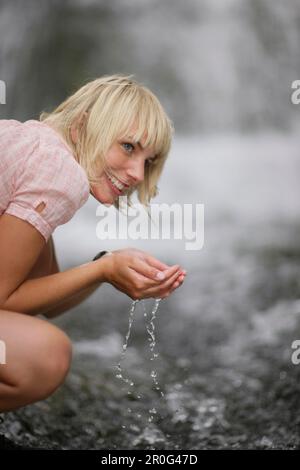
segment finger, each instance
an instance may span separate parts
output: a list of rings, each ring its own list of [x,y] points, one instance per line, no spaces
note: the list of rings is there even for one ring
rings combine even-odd
[[[182,285],[183,283],[183,281],[177,280],[176,280],[171,288],[171,292],[172,291],[176,289]]]
[[[162,262],[155,258],[150,255],[147,255],[146,259],[149,264],[154,267],[158,269],[163,271],[170,268],[170,266]]]
[[[181,281],[175,280],[172,285],[171,285],[169,289],[171,292],[176,289],[184,283]]]
[[[179,270],[174,272],[166,281],[162,282],[161,287],[161,289],[169,289],[172,285],[177,279],[180,271]]]
[[[178,276],[180,273],[181,269],[179,265],[175,265],[171,267],[164,271],[165,279],[162,281],[160,282],[165,283],[167,281],[169,281],[174,275]]]
[[[169,291],[171,293],[176,289],[181,286],[182,286],[183,283],[185,278],[185,275],[180,275],[174,282]]]
[[[178,281],[180,277],[180,279],[184,279],[186,275],[182,273],[183,272],[179,270],[178,273]]]
[[[153,267],[146,262],[140,258],[136,258],[135,257],[133,265],[129,267],[137,272],[140,276],[143,276],[145,280],[149,280],[150,279],[153,281],[160,282],[167,277],[165,273],[154,267]]]
[[[180,265],[176,265],[170,266],[160,261],[148,254],[147,253],[147,258],[146,258],[149,264],[158,269],[164,271],[174,267],[174,266],[178,266]],[[182,273],[186,274],[186,270],[182,270]]]
[[[176,280],[174,284],[175,289],[176,288],[183,284],[184,280],[185,280],[185,276],[184,275],[180,275]]]
[[[185,276],[178,274],[180,275],[176,277],[176,275],[171,279],[169,283],[165,283],[167,294],[169,295],[177,288],[182,285]]]
[[[179,269],[178,267],[176,272],[171,275],[169,279],[161,283],[158,290],[157,286],[154,287],[152,286],[145,290],[145,294],[148,297],[158,296],[159,297],[161,293],[164,293],[169,290],[170,286],[172,286],[173,282],[177,278],[180,267]]]
[[[176,277],[176,273],[174,274],[172,282],[174,283],[170,286],[167,286],[167,288],[163,290],[165,291],[159,293],[159,294],[153,290],[152,289],[151,294],[149,290],[148,297],[151,296],[155,298],[161,298],[163,299],[169,297],[170,294],[176,289],[180,286],[181,286],[184,280],[185,276],[186,275],[181,275],[177,273],[177,280]]]
[[[144,280],[149,280],[149,279],[156,282],[161,282],[164,280],[169,279],[171,275],[179,269],[179,265],[176,265],[166,270],[162,271],[159,270],[153,267],[143,260],[139,258],[135,258],[134,264],[131,268],[142,276],[143,276]]]

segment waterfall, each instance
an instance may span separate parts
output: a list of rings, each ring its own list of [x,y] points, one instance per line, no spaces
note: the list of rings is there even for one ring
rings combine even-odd
[[[289,130],[299,127],[299,109],[290,102],[291,82],[299,78],[300,56],[297,49],[300,41],[300,12],[297,0],[287,0],[283,3],[278,0],[229,0],[221,2],[217,0],[167,0],[163,2],[156,0],[113,0],[109,2],[98,0],[57,1],[53,0],[20,2],[15,0],[3,0],[0,9],[0,79],[5,81],[7,86],[7,104],[0,107],[0,118],[35,119],[43,108],[50,109],[86,81],[107,73],[132,73],[157,93],[171,115],[179,132],[196,133],[258,131],[269,129]]]

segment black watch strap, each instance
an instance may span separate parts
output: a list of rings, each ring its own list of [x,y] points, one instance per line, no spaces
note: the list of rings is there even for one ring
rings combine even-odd
[[[101,251],[93,258],[93,262],[94,261],[100,258],[104,255],[110,252],[106,251]]]

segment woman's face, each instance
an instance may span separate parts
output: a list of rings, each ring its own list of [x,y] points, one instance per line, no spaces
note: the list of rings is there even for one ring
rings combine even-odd
[[[141,183],[144,179],[144,171],[147,160],[151,160],[155,158],[154,152],[150,147],[144,148],[145,137],[142,138],[140,142],[135,143],[132,136],[116,140],[110,148],[106,156],[106,160],[109,170],[103,170],[98,185],[91,184],[90,189],[90,193],[100,202],[104,204],[113,204],[116,198],[125,194],[126,190],[129,188],[135,187]]]

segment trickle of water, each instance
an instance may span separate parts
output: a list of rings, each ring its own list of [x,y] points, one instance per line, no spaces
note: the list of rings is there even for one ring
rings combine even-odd
[[[155,327],[154,322],[161,298],[155,300],[155,304],[153,309],[151,313],[149,324],[147,324],[147,314],[144,300],[142,300],[143,308],[144,312],[144,316],[146,320],[146,329],[149,335],[148,339],[150,343],[149,346],[152,357],[149,359],[152,361],[158,357],[158,353],[154,353],[154,348],[156,344],[155,335]],[[125,356],[131,332],[132,326],[134,319],[135,308],[139,300],[135,300],[132,304],[130,309],[129,316],[129,321],[128,330],[126,335],[125,342],[122,353],[119,363],[116,367],[119,373],[116,374],[116,378],[121,379],[127,384],[129,384],[131,387],[135,385],[133,381],[123,376],[122,373],[121,363]],[[162,397],[165,396],[161,389],[157,380],[157,372],[153,369],[150,375],[153,380],[156,390],[159,390]],[[157,414],[155,407],[149,410],[150,417],[149,415],[148,421],[151,422],[153,421],[153,415]],[[126,394],[130,395],[133,393],[129,390]],[[131,413],[132,411],[129,407],[127,412]],[[139,399],[142,397],[138,394],[137,397]],[[140,413],[136,417],[141,418]],[[121,427],[126,428],[126,425]]]
[[[128,378],[125,378],[122,374],[121,363],[125,356],[125,355],[127,348],[129,337],[130,337],[131,329],[133,323],[136,304],[137,304],[138,300],[134,300],[132,304],[130,309],[129,316],[129,324],[128,329],[125,340],[125,344],[123,345],[123,349],[121,357],[119,363],[116,367],[120,373],[116,374],[116,378],[121,379],[127,384],[129,384],[131,387],[134,386],[134,382]],[[128,395],[132,394],[129,390]]]
[[[131,387],[134,386],[134,382],[128,378],[124,377],[122,374],[121,363],[125,356],[131,331],[131,328],[133,323],[136,304],[137,304],[138,300],[134,300],[132,304],[130,309],[129,316],[129,324],[128,329],[125,340],[125,344],[123,344],[123,349],[121,357],[119,363],[116,367],[118,370],[120,372],[116,374],[116,378],[121,379],[127,384],[129,384]],[[129,390],[126,394],[130,395],[133,393]],[[132,409],[128,408],[128,412],[131,413]],[[126,429],[126,426],[122,424],[122,428]]]
[[[155,353],[154,350],[156,344],[155,335],[155,328],[154,321],[156,317],[156,313],[158,309],[161,299],[159,298],[160,299],[156,299],[154,307],[151,313],[152,317],[151,317],[148,325],[146,320],[146,329],[149,335],[148,341],[149,339],[150,343],[149,346],[152,354],[151,361],[155,360],[158,356],[158,353]],[[156,390],[160,390],[160,393],[163,398],[164,394],[161,390],[158,382],[156,378],[158,373],[154,370],[152,370],[150,375],[153,380]],[[144,299],[143,301],[144,317],[147,318],[147,314]]]

